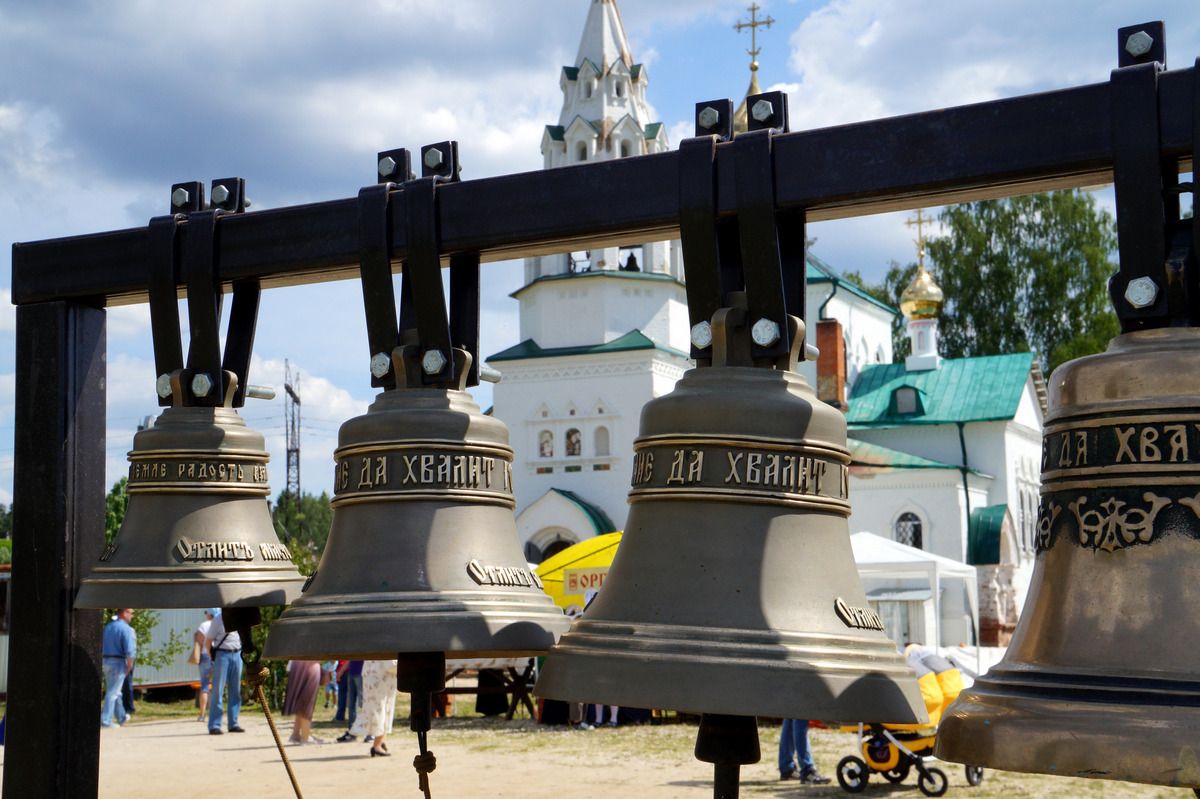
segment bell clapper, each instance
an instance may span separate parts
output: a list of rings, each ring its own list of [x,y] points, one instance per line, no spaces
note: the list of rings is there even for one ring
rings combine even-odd
[[[740,785],[740,765],[759,762],[761,758],[756,718],[752,716],[738,716],[718,714],[702,714],[695,749],[695,758],[714,764],[714,799],[738,799]]]
[[[410,729],[417,733],[419,754],[414,758],[413,765],[419,776],[419,788],[423,793],[425,799],[431,799],[428,774],[436,769],[436,759],[433,752],[428,749],[427,736],[432,724],[432,694],[443,690],[445,686],[445,654],[441,652],[424,652],[420,653],[398,653],[397,690],[411,694]]]
[[[253,660],[245,663],[244,680],[252,689],[263,710],[264,714],[297,799],[303,799],[303,795],[280,736],[264,690],[263,685],[270,676],[270,670],[261,663],[261,653],[253,641],[252,628],[261,622],[261,613],[258,607],[247,607],[243,608],[224,608],[222,614],[228,629],[237,631],[242,642],[243,660],[248,652],[253,654]]]

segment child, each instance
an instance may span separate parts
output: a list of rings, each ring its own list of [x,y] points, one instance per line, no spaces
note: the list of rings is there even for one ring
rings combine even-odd
[[[337,667],[337,660],[322,663],[322,667],[321,682],[324,686],[324,692],[325,696],[324,703],[325,708],[329,708],[331,699],[336,707],[338,695],[338,682],[335,675]]]

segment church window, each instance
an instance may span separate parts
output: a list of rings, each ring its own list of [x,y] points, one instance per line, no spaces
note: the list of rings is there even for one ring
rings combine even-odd
[[[620,146],[620,157],[624,158],[628,157],[632,154],[631,147],[630,143],[626,140],[622,140]]]
[[[610,438],[608,428],[603,426],[595,428],[594,437],[594,454],[597,456],[608,456],[610,453]],[[603,409],[597,409],[602,413]]]
[[[569,457],[576,457],[581,455],[581,441],[582,439],[580,430],[576,428],[567,429],[566,438],[566,455]]]
[[[895,523],[894,530],[894,539],[899,543],[919,549],[923,549],[922,534],[922,524],[920,519],[915,513],[905,512],[899,516]]]
[[[896,389],[894,397],[895,401],[895,412],[898,414],[915,414],[918,410],[918,405],[916,389],[911,387],[903,387]]]
[[[544,458],[548,458],[553,457],[554,451],[554,436],[552,431],[548,430],[543,430],[539,433],[538,446],[539,457]]]
[[[582,162],[587,160],[588,152],[588,148],[586,143],[582,142],[577,147],[577,160]]]
[[[593,94],[595,84],[595,80],[589,79],[583,85],[585,99],[587,98],[591,98]]]
[[[625,89],[623,80],[617,79],[615,83],[615,94],[617,98],[623,98],[625,93]]]

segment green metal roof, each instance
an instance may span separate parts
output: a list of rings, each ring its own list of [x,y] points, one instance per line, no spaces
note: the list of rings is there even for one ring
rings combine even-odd
[[[552,140],[559,141],[564,141],[565,134],[565,130],[564,126],[558,125],[547,125],[545,130]]]
[[[588,517],[592,524],[597,535],[615,532],[617,528],[603,509],[581,498],[574,492],[553,487],[551,490],[576,504]]]
[[[810,284],[823,283],[832,283],[838,291],[845,291],[858,297],[894,315],[900,313],[897,309],[888,304],[881,301],[856,284],[841,277],[834,268],[811,253],[806,253],[806,282]]]
[[[563,66],[563,73],[569,81],[576,81],[578,77],[579,68],[571,66]]]
[[[631,75],[631,79],[635,81],[639,80],[644,68],[644,65],[639,63],[632,66],[630,71]]]
[[[1000,504],[973,510],[969,521],[967,562],[972,565],[987,565],[1000,563],[1000,549],[1003,524],[1008,513],[1008,505]]]
[[[945,469],[958,470],[959,466],[944,463],[908,453],[898,451],[876,444],[850,438],[848,444],[851,457],[851,467],[880,467],[910,469]]]
[[[486,358],[488,362],[506,361],[541,358],[597,354],[655,349],[686,359],[690,357],[689,354],[655,342],[639,330],[635,329],[617,338],[604,344],[551,348],[542,348],[532,339],[527,339],[516,345]]]
[[[657,138],[664,124],[660,122],[655,122],[647,124],[644,130],[644,135],[645,139],[650,140]]]
[[[646,280],[675,283],[680,286],[684,285],[671,275],[666,273],[656,272],[613,270],[597,270],[574,272],[540,276],[529,283],[513,292],[509,296],[517,299],[520,294],[532,287],[543,283],[561,280],[597,279],[621,279]]]
[[[852,427],[889,427],[910,425],[1009,420],[1016,414],[1021,395],[1033,365],[1033,354],[1022,353],[943,360],[937,369],[908,372],[903,363],[870,365],[863,368],[851,391],[846,421]],[[900,414],[895,409],[894,392],[903,386],[917,389],[920,411],[913,414]]]

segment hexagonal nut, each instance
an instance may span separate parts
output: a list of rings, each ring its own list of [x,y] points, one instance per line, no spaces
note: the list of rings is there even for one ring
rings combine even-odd
[[[1129,36],[1126,40],[1124,48],[1129,55],[1136,58],[1146,54],[1150,51],[1154,43],[1153,37],[1145,31],[1137,31]]]
[[[389,357],[386,353],[380,352],[373,355],[370,362],[370,366],[372,375],[377,378],[381,378],[388,373],[391,362]]]
[[[441,351],[437,350],[427,350],[422,357],[422,367],[425,373],[431,375],[438,374],[442,372],[447,364],[447,360]]]
[[[780,338],[780,327],[775,321],[764,318],[761,318],[754,323],[751,332],[752,340],[760,346],[770,346],[777,342]]]
[[[715,128],[720,122],[720,113],[717,109],[710,106],[706,106],[698,113],[697,121],[700,127],[707,130]]]
[[[432,170],[436,170],[442,166],[444,162],[443,154],[439,148],[433,147],[426,151],[423,156],[423,162],[426,167]]]
[[[186,189],[179,187],[172,192],[171,199],[173,207],[183,207],[190,201],[190,194]]]
[[[159,397],[164,398],[170,397],[172,393],[171,379],[169,374],[165,373],[157,377],[156,384],[156,391]]]
[[[769,101],[764,99],[760,99],[751,107],[751,115],[757,121],[766,124],[774,115],[774,111],[773,104]]]
[[[230,195],[229,189],[223,184],[219,184],[212,189],[211,196],[212,202],[216,204],[221,204],[226,202]]]
[[[205,373],[197,373],[193,378],[191,385],[193,394],[198,397],[205,397],[213,390],[213,382],[210,376]]]
[[[700,350],[709,347],[712,343],[713,338],[711,324],[705,320],[692,326],[690,335],[691,343]]]
[[[391,175],[395,172],[397,166],[397,162],[389,156],[383,158],[378,161],[378,173],[380,177],[387,177]]]
[[[1144,276],[1133,279],[1129,282],[1124,293],[1124,297],[1131,306],[1139,309],[1148,307],[1155,302],[1158,292],[1158,287],[1152,278]]]

